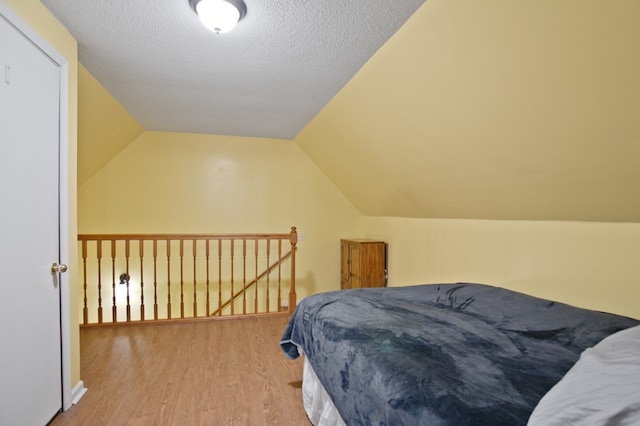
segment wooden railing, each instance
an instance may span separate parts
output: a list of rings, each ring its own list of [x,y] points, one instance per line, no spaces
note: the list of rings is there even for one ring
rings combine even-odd
[[[296,304],[295,280],[296,228],[292,227],[289,233],[281,234],[78,234],[81,269],[80,278],[83,292],[82,325],[144,321],[153,321],[269,313],[287,311],[292,312]]]

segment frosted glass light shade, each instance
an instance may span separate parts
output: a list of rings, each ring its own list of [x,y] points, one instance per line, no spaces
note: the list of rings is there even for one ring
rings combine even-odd
[[[190,0],[191,5],[195,10],[204,26],[210,30],[219,33],[224,33],[233,29],[246,12],[246,6],[239,0],[234,1],[222,0]]]

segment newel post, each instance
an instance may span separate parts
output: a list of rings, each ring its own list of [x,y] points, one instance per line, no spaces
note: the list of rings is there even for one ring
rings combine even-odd
[[[298,239],[297,230],[295,226],[291,228],[290,238],[291,248],[291,276],[290,281],[289,304],[289,312],[292,313],[296,306],[296,298],[295,281],[296,269],[295,265],[296,247]]]

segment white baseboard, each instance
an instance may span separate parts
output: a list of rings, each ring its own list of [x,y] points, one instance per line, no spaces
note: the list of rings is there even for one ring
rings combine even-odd
[[[77,404],[80,399],[84,396],[88,389],[84,386],[84,383],[81,379],[74,387],[72,390],[72,403],[73,405]]]

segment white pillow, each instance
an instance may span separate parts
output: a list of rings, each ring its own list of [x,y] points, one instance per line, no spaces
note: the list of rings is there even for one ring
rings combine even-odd
[[[640,326],[635,326],[607,337],[595,346],[584,351],[577,362],[567,373],[540,401],[534,410],[528,422],[528,426],[575,425],[640,425]]]

